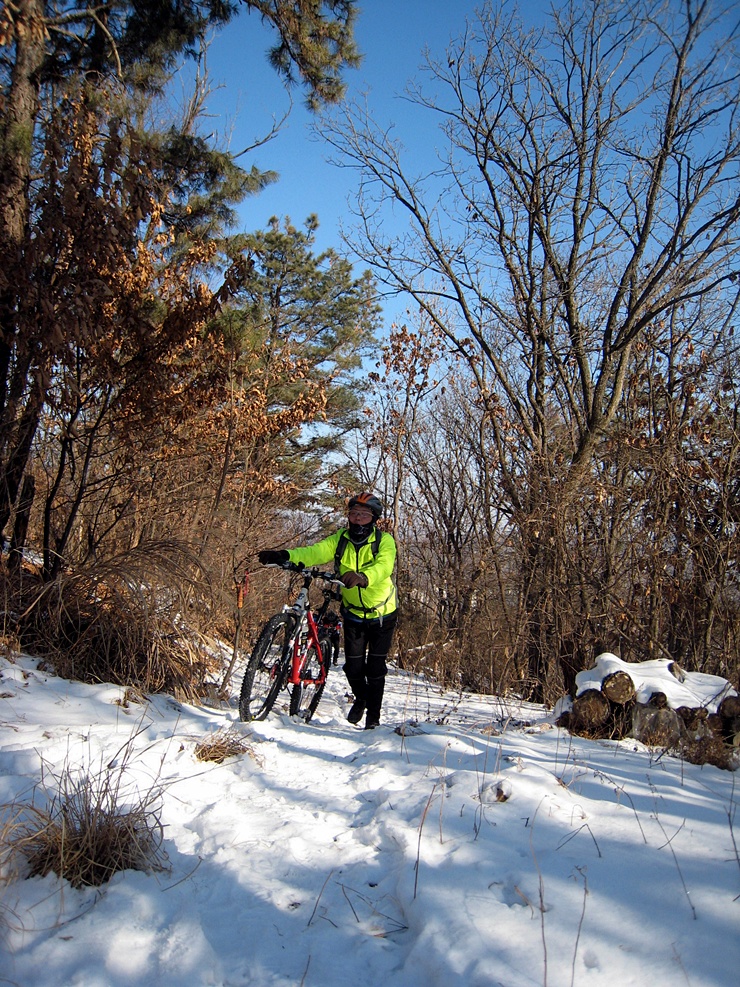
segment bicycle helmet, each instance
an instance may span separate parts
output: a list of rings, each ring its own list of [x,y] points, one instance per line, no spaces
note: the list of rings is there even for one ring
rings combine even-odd
[[[349,500],[348,509],[350,511],[355,507],[362,507],[368,509],[372,514],[375,522],[382,516],[384,508],[382,503],[373,493],[364,492],[354,496]]]

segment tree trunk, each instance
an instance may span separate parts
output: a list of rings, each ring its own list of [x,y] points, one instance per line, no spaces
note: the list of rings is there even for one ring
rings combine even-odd
[[[46,393],[40,383],[30,395],[21,420],[14,434],[10,453],[3,467],[3,474],[0,478],[0,543],[2,543],[2,536],[11,514],[26,467],[46,397]]]
[[[585,669],[586,665],[582,652],[576,640],[575,635],[571,635],[561,642],[558,658],[566,692],[571,698],[575,698],[577,693],[576,678],[577,674]]]
[[[28,211],[28,183],[30,171],[33,132],[39,105],[39,71],[45,56],[45,4],[40,0],[19,0],[15,5],[14,26],[15,58],[12,66],[9,93],[3,111],[0,135],[0,232],[2,247],[13,249],[12,262],[24,236]]]
[[[23,550],[25,546],[30,513],[35,494],[35,477],[29,473],[24,478],[13,530],[13,535],[11,540],[8,563],[8,569],[11,574],[17,574],[20,570],[23,558]]]
[[[28,194],[34,130],[39,107],[39,71],[45,57],[45,4],[40,0],[19,0],[14,6],[13,23],[14,59],[0,123],[0,252],[3,268],[0,274],[0,427],[6,439],[11,433],[12,424],[8,417],[9,383],[13,365],[13,339],[19,331],[15,316],[17,292],[22,289],[17,282],[18,262],[20,258],[28,220],[29,203]],[[0,465],[0,544],[18,490],[30,447],[25,432],[11,447],[11,455]]]

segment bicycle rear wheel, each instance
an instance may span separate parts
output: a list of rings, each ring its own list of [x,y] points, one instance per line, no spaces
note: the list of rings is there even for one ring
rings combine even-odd
[[[275,704],[278,695],[286,680],[290,667],[292,637],[295,626],[295,617],[288,613],[281,613],[272,617],[264,627],[255,645],[245,673],[240,693],[239,712],[241,721],[260,720],[265,719]]]
[[[305,722],[309,722],[316,710],[323,694],[331,656],[331,643],[328,636],[320,636],[319,641],[321,649],[321,655],[313,642],[308,645],[306,660],[301,671],[301,684],[293,685],[291,691],[290,714],[300,716]],[[323,678],[322,682],[318,684],[313,680]]]

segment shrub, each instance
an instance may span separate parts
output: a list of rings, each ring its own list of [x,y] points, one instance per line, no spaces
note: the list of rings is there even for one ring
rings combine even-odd
[[[195,755],[198,760],[222,764],[227,758],[247,754],[253,759],[257,759],[254,749],[250,746],[244,737],[234,727],[220,730],[219,731],[198,743],[195,748]]]
[[[40,589],[17,623],[23,648],[47,661],[60,676],[87,682],[105,682],[134,687],[144,693],[169,692],[180,700],[197,702],[205,693],[205,679],[211,669],[210,651],[204,646],[196,625],[209,613],[207,586],[196,562],[183,546],[170,542],[149,543],[118,557],[88,566],[83,570],[61,574],[56,580]]]
[[[2,807],[2,825],[0,829],[0,873],[5,881],[19,875],[24,861],[26,876],[45,876],[52,872],[76,888],[101,885],[121,870],[160,871],[167,868],[167,856],[163,849],[163,829],[160,820],[161,788],[155,784],[146,793],[126,792],[123,781],[131,750],[130,740],[121,761],[102,768],[95,774],[85,770],[73,770],[67,762],[58,774],[46,770],[40,791],[46,796],[46,805],[12,803]]]

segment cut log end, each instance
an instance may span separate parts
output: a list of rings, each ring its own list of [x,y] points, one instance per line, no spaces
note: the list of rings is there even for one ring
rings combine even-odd
[[[610,709],[608,700],[600,690],[594,689],[587,689],[574,700],[570,716],[570,728],[573,732],[582,733],[597,733],[609,719]]]
[[[740,717],[740,696],[736,695],[732,695],[724,698],[719,705],[718,710],[718,714],[725,720],[734,720]]]
[[[616,671],[606,676],[602,682],[602,691],[609,701],[619,705],[623,705],[634,700],[636,693],[636,689],[634,683],[629,675],[623,671]]]

